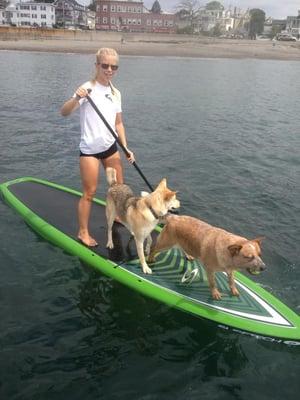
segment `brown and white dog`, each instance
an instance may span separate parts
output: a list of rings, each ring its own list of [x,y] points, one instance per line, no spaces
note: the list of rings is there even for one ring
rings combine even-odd
[[[170,215],[166,217],[166,224],[157,239],[156,243],[151,250],[149,258],[149,263],[153,262],[156,253],[170,248],[174,246],[178,246],[187,254],[201,261],[206,270],[207,275],[212,297],[217,300],[221,299],[221,294],[216,286],[215,279],[215,271],[225,271],[228,277],[229,285],[232,295],[236,296],[240,295],[235,285],[234,276],[234,270],[246,270],[252,274],[256,274],[265,269],[265,265],[260,257],[261,253],[260,249],[262,238],[258,238],[251,240],[233,234],[195,218],[187,216],[180,216]]]
[[[106,213],[108,228],[108,238],[107,247],[111,249],[114,247],[112,236],[112,228],[114,221],[117,215],[120,221],[133,234],[142,269],[145,274],[150,274],[153,272],[146,263],[143,244],[147,238],[146,250],[146,254],[149,254],[152,242],[151,233],[158,223],[160,218],[164,217],[171,209],[180,207],[180,202],[176,197],[176,193],[167,188],[166,178],[162,180],[154,191],[150,194],[146,193],[141,197],[136,197],[129,186],[124,184],[118,184],[116,178],[116,169],[108,167],[106,171],[107,180],[109,185],[106,202]]]

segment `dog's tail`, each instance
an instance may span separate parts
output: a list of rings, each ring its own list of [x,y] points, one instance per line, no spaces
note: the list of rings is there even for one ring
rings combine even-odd
[[[107,167],[106,170],[106,175],[107,181],[110,187],[111,186],[117,184],[117,176],[116,169],[111,167]]]

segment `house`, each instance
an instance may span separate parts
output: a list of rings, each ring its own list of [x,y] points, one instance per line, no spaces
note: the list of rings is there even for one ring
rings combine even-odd
[[[5,16],[1,18],[2,22],[6,24],[15,26],[32,27],[43,27],[52,28],[55,23],[55,8],[52,4],[48,3],[26,2],[20,2],[8,5],[4,11]]]
[[[144,7],[143,1],[135,0],[96,0],[96,29],[111,31],[138,32],[147,32],[172,33],[176,32],[176,17],[174,14],[162,12],[160,8],[155,10],[151,11]]]
[[[298,39],[300,39],[300,10],[298,10],[298,15],[296,16],[287,16],[286,25],[286,29],[290,34],[294,36]]]
[[[59,27],[71,29],[93,29],[94,21],[94,12],[91,11],[86,7],[80,4],[75,0],[56,0],[53,4],[56,10],[56,26]]]

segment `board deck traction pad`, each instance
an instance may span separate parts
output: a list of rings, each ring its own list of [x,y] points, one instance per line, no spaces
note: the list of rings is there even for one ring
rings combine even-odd
[[[290,340],[300,340],[300,317],[276,298],[257,284],[240,273],[235,274],[235,281],[241,296],[231,296],[226,273],[216,272],[216,282],[222,294],[222,300],[214,300],[211,296],[204,267],[197,261],[189,261],[177,247],[158,254],[154,263],[150,265],[153,275],[143,274],[136,252],[134,241],[130,239],[130,233],[120,224],[114,224],[113,235],[115,250],[108,250],[105,246],[107,240],[106,231],[105,202],[98,199],[94,200],[91,217],[91,230],[100,245],[94,249],[90,249],[78,242],[75,235],[77,227],[77,203],[81,193],[44,180],[28,177],[24,177],[1,184],[0,189],[3,199],[20,214],[27,223],[41,236],[105,274],[142,293],[164,303],[195,315],[209,319],[223,325],[261,335]],[[185,272],[193,270],[199,268],[199,273],[193,283],[182,283],[182,277]]]

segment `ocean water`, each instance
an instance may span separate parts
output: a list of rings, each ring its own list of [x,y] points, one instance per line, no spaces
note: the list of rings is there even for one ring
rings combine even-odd
[[[0,269],[0,398],[4,400],[115,399],[129,400],[219,399],[278,399],[293,400],[299,395],[300,346],[225,329],[210,321],[195,318],[149,299],[94,271],[37,236],[14,211],[0,201]],[[135,153],[138,164],[153,186],[165,176],[171,188],[177,190],[182,204],[181,213],[195,216],[235,233],[249,237],[264,236],[263,257],[268,269],[254,279],[300,315],[300,261],[299,242],[300,164],[299,63],[283,61],[169,58],[149,57],[121,57],[121,65],[114,84],[122,90],[123,110],[129,146]],[[79,120],[76,114],[66,118],[60,116],[59,109],[77,86],[93,76],[94,57],[90,55],[8,52],[0,52],[1,95],[0,100],[0,183],[22,176],[35,176],[80,190],[78,162]],[[137,192],[147,189],[135,170],[125,162],[125,179]],[[102,170],[98,196],[103,198],[106,188]]]

